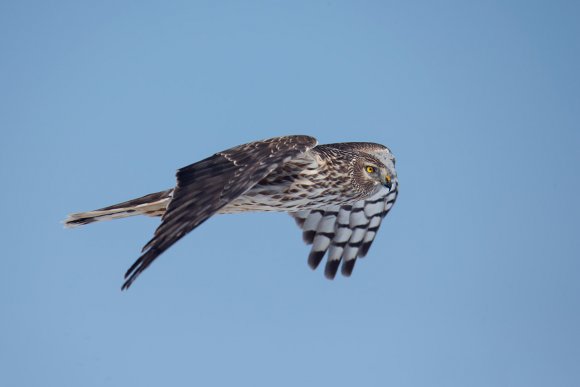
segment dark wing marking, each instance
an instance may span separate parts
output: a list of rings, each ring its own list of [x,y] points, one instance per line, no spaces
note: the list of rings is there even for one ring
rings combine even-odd
[[[213,215],[230,202],[246,192],[280,165],[308,150],[316,146],[316,139],[308,136],[286,136],[244,144],[216,154],[206,159],[178,170],[176,187],[161,224],[155,232],[154,237],[143,247],[143,253],[125,274],[126,281],[121,288],[126,290],[135,280],[156,258],[177,241]]]
[[[365,200],[358,201],[352,205],[332,206],[321,209],[300,211],[291,214],[303,231],[303,239],[308,244],[313,244],[308,259],[308,265],[315,270],[327,253],[328,256],[325,271],[325,276],[332,280],[335,276],[342,261],[341,273],[346,276],[351,276],[357,258],[362,258],[367,254],[379,228],[382,220],[391,209],[396,199],[398,192],[398,184],[396,180],[391,190],[383,189],[373,196]]]

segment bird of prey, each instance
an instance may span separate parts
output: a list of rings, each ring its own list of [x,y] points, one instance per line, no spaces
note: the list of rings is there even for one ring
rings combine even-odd
[[[326,253],[328,255],[324,273],[327,278],[333,279],[342,261],[341,273],[350,277],[357,259],[366,255],[383,218],[389,211],[397,198],[398,186],[394,156],[388,148],[377,143],[353,142],[319,145],[314,137],[302,135],[270,138],[241,145],[217,153],[212,156],[178,170],[176,176],[178,184],[173,188],[93,211],[70,214],[64,223],[67,228],[99,221],[138,215],[161,216],[161,222],[150,241],[143,247],[142,254],[127,271],[122,289],[127,289],[150,264],[173,244],[214,215],[255,211],[288,212],[302,229],[304,242],[312,245],[307,262],[313,270],[319,265]]]

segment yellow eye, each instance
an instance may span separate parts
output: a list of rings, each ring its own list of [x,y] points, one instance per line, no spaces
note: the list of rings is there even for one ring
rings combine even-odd
[[[369,173],[373,173],[375,172],[375,168],[371,166],[367,166],[366,169],[367,172]]]

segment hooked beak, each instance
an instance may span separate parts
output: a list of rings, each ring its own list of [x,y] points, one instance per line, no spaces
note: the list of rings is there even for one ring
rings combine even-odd
[[[392,186],[391,177],[387,175],[385,175],[383,181],[383,186],[384,186],[390,190]]]

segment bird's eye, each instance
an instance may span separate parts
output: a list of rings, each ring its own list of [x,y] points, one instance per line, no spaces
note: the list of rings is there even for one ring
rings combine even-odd
[[[375,167],[371,166],[366,166],[366,171],[369,173],[374,173],[375,171]]]

